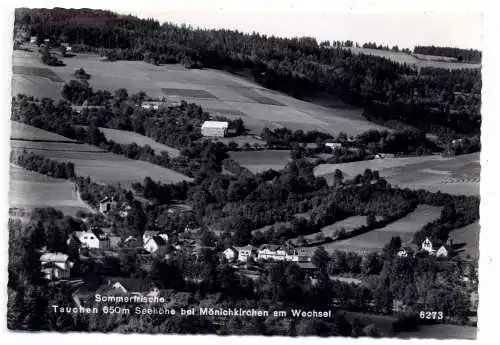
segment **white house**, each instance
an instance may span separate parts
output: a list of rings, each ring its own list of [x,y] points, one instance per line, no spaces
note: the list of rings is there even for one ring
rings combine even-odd
[[[450,253],[449,247],[448,249],[446,245],[441,245],[434,254],[438,257],[447,257],[451,254]]]
[[[99,287],[96,293],[103,295],[111,295],[116,294],[123,295],[155,297],[159,295],[160,292],[156,285],[149,283],[142,279],[114,277],[107,278],[107,282]]]
[[[231,262],[235,261],[238,257],[238,252],[235,248],[231,247],[229,247],[223,251],[223,254],[227,260]]]
[[[38,38],[36,37],[38,36],[31,36],[30,41],[31,44],[36,44]]]
[[[99,202],[99,211],[104,214],[105,214],[112,210],[116,208],[117,203],[114,198],[106,197]]]
[[[66,279],[70,277],[70,270],[73,264],[70,261],[68,255],[60,253],[45,253],[40,257],[41,269],[45,279],[51,280],[60,279]]]
[[[206,137],[225,137],[227,133],[229,125],[230,124],[226,121],[206,121],[202,124],[201,131],[202,135]]]
[[[169,238],[167,233],[160,233],[160,231],[149,231],[149,230],[144,232],[142,237],[143,241],[144,244],[154,237],[157,236],[158,236],[164,239],[165,242],[167,242]]]
[[[234,247],[238,254],[237,259],[238,257],[238,261],[243,262],[247,262],[250,257],[254,257],[257,253],[257,249],[250,245],[246,245],[248,246],[240,247]]]
[[[76,239],[79,243],[80,246],[86,248],[99,248],[100,242],[99,238],[91,231],[76,231],[72,233],[71,232],[70,239],[68,239],[68,244],[72,239]]]
[[[150,253],[154,253],[161,249],[166,247],[167,243],[165,239],[160,236],[153,236],[152,238],[148,239],[148,241],[144,243],[143,247],[146,251]]]
[[[282,261],[286,260],[287,255],[288,251],[287,249],[277,245],[264,245],[259,249],[258,254],[258,259],[261,260],[267,260]]]
[[[413,255],[413,250],[411,248],[407,247],[402,247],[397,251],[396,255],[399,257],[409,257]]]
[[[424,251],[428,252],[430,254],[434,254],[435,250],[433,249],[433,245],[429,238],[427,238],[422,242],[421,246],[421,250]]]
[[[333,142],[328,142],[324,144],[326,145],[324,146],[331,148],[333,150],[337,148],[341,148],[342,146],[342,144],[341,143]]]
[[[106,233],[99,228],[97,227],[92,227],[90,230],[97,238],[99,242],[98,247],[98,248],[103,249],[108,249],[111,247],[110,243],[110,239],[107,233]]]
[[[152,109],[157,110],[168,105],[167,102],[161,101],[144,101],[141,103],[141,107],[144,109]]]

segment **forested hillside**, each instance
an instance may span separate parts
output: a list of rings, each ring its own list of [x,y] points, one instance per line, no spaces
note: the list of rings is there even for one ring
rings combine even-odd
[[[346,48],[353,42],[318,42],[312,38],[281,38],[256,34],[248,34],[227,30],[205,30],[159,22],[152,19],[141,20],[135,17],[118,15],[110,12],[86,9],[73,10],[57,9],[16,9],[15,26],[39,37],[50,38],[54,47],[59,42],[70,42],[75,51],[92,51],[105,55],[108,59],[141,60],[155,64],[182,63],[189,68],[209,68],[222,69],[251,76],[264,87],[281,91],[298,98],[314,96],[317,92],[326,92],[352,105],[366,107],[365,116],[371,120],[387,124],[394,123],[410,124],[422,130],[440,134],[478,134],[480,129],[481,71],[477,69],[450,70],[430,68],[419,70],[411,66],[396,63],[380,57],[354,54]]]

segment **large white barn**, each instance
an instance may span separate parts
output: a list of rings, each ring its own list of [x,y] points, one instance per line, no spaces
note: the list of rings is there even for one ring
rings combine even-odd
[[[229,124],[227,121],[206,121],[202,124],[201,131],[202,135],[208,137],[225,137],[227,133]]]

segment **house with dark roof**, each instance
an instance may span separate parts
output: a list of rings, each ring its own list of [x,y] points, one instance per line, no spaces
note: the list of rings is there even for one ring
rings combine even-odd
[[[163,248],[166,248],[167,244],[167,241],[162,237],[158,235],[155,235],[147,240],[147,242],[143,243],[143,249],[150,253],[154,253]]]
[[[402,247],[397,251],[396,255],[399,257],[409,257],[413,256],[414,252],[412,248],[407,246],[403,247]]]
[[[106,197],[99,201],[99,212],[103,214],[106,214],[112,210],[116,208],[117,204],[116,200],[114,198],[108,197]]]

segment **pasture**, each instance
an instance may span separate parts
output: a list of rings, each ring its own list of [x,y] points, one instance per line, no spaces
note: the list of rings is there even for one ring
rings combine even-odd
[[[367,224],[366,220],[367,216],[352,216],[340,221],[334,223],[330,225],[323,227],[320,232],[314,233],[304,236],[305,239],[314,239],[318,234],[322,233],[326,237],[330,237],[334,238],[334,234],[339,230],[344,229],[347,234]],[[380,221],[382,217],[376,216],[377,220]]]
[[[197,103],[208,110],[214,109],[216,114],[227,113],[234,117],[242,117],[252,134],[259,134],[264,127],[274,128],[289,127],[293,129],[318,130],[328,132],[334,135],[342,131],[350,135],[355,135],[368,129],[378,129],[383,128],[362,118],[362,109],[344,106],[332,107],[325,107],[311,103],[297,100],[281,93],[268,90],[253,82],[227,72],[208,69],[198,70],[189,70],[179,65],[170,65],[156,66],[138,61],[125,61],[107,62],[97,55],[79,54],[70,58],[64,58],[65,66],[53,67],[44,65],[40,62],[38,53],[15,50],[13,54],[13,94],[23,93],[37,97],[49,97],[61,100],[60,92],[64,83],[58,81],[70,82],[76,69],[83,68],[91,75],[90,84],[94,90],[103,89],[113,92],[119,88],[126,88],[129,94],[144,91],[152,98],[184,98],[189,101]]]
[[[230,153],[230,157],[236,161],[242,166],[247,168],[253,173],[259,173],[270,169],[279,170],[283,169],[290,160],[290,150],[258,150],[256,151],[239,151]]]
[[[479,195],[480,169],[479,153],[470,154],[447,158],[437,155],[396,158],[373,159],[373,160],[336,164],[322,164],[317,166],[314,172],[316,176],[322,176],[326,178],[328,183],[332,183],[335,169],[341,170],[344,174],[344,178],[351,179],[358,174],[363,174],[366,168],[379,171],[380,176],[385,178],[389,183],[405,188],[418,189],[425,189],[434,192],[440,191],[444,193],[454,194]]]
[[[9,194],[9,203],[11,208],[30,209],[40,207],[52,207],[61,211],[67,214],[74,215],[80,210],[88,212],[91,211],[79,197],[72,182],[65,180],[52,178],[35,172],[29,171],[17,166],[10,164]]]
[[[122,144],[128,144],[135,143],[141,146],[149,145],[155,152],[155,154],[159,154],[163,151],[166,151],[168,153],[169,157],[174,158],[180,156],[180,151],[174,148],[157,142],[150,138],[134,132],[115,129],[106,128],[100,127],[99,129],[103,132],[107,140],[112,140],[117,143]]]
[[[99,148],[86,144],[71,142],[65,137],[59,136],[56,138],[63,138],[69,142],[45,141],[42,139],[49,137],[48,132],[31,126],[24,125],[18,129],[25,128],[33,140],[19,140],[11,139],[11,150],[20,150],[25,149],[36,154],[39,154],[52,159],[64,162],[71,162],[75,164],[75,171],[78,176],[86,177],[88,176],[98,183],[109,184],[119,184],[126,188],[130,187],[131,183],[136,182],[142,182],[147,175],[156,181],[160,181],[164,183],[175,183],[183,181],[191,181],[192,179],[180,173],[143,161],[129,159],[123,156],[107,152]]]
[[[411,54],[400,52],[395,52],[383,50],[366,48],[351,47],[350,49],[352,53],[359,54],[372,55],[388,59],[397,63],[404,64],[413,65],[418,68],[427,67],[451,69],[481,68],[481,64],[473,63],[466,63],[454,61],[452,58],[419,54]]]
[[[394,237],[399,236],[404,244],[412,241],[414,233],[420,230],[426,224],[440,217],[441,208],[427,205],[419,205],[415,210],[405,217],[395,221],[380,229],[375,229],[360,235],[347,239],[337,241],[323,245],[326,250],[332,252],[336,250],[349,251],[364,253],[379,251]]]
[[[450,232],[450,238],[453,242],[453,246],[457,253],[465,259],[468,255],[473,259],[479,259],[479,246],[480,226],[479,222],[475,222],[461,228],[455,229]]]

